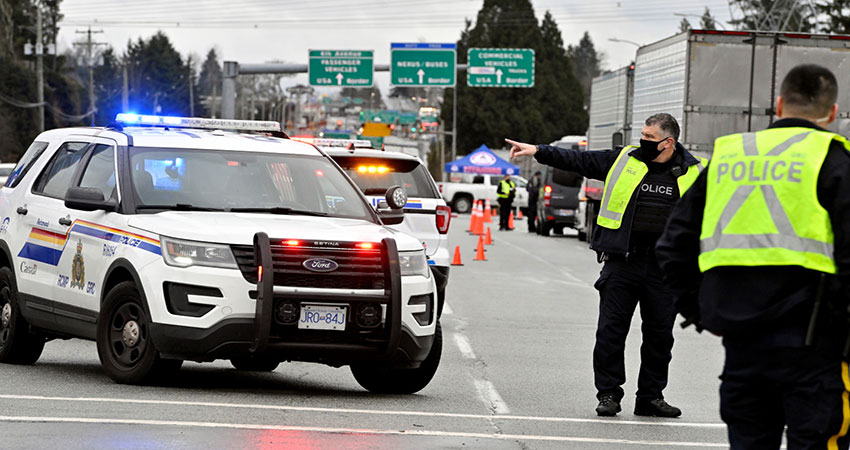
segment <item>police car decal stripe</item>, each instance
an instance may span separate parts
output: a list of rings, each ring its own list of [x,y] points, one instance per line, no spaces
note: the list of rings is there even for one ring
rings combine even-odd
[[[157,255],[161,255],[160,241],[151,238],[85,221],[77,220],[72,225],[66,235],[61,234],[38,228],[32,228],[27,240],[18,256],[51,265],[56,266],[65,248],[70,233],[77,233],[145,250]]]

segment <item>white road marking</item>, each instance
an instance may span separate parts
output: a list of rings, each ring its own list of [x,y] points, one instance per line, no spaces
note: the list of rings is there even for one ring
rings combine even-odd
[[[420,411],[354,409],[350,408],[306,407],[281,405],[246,404],[217,402],[185,401],[142,399],[84,397],[64,397],[0,394],[0,399],[19,400],[96,403],[137,404],[180,406],[192,406],[212,408],[228,408],[307,412],[342,413],[373,415],[387,415],[476,419],[488,420],[493,419],[509,421],[532,421],[562,423],[600,423],[622,425],[655,426],[664,427],[725,428],[725,424],[719,423],[704,423],[682,422],[677,420],[665,421],[658,420],[636,421],[612,419],[552,417],[507,415],[474,414]]]
[[[455,313],[453,311],[447,302],[445,302],[443,306],[443,314],[450,315]]]
[[[574,285],[594,289],[592,285],[587,283],[580,279],[571,272],[562,267],[556,267],[560,272],[570,280],[565,282]],[[548,266],[553,266],[552,263],[545,260],[539,256],[517,245],[511,243],[505,240],[501,240],[506,244],[542,262]]]
[[[493,412],[500,415],[503,414],[509,414],[510,410],[499,394],[492,382],[484,380],[474,379],[475,387],[480,397],[490,408]]]
[[[477,359],[476,355],[473,350],[469,341],[466,336],[460,333],[453,333],[453,337],[456,345],[461,353],[465,358],[474,360]]]
[[[674,441],[655,441],[559,436],[473,433],[469,432],[452,432],[432,430],[394,430],[293,426],[204,422],[125,419],[103,418],[5,416],[4,416],[0,416],[0,422],[57,423],[136,425],[171,426],[184,427],[287,431],[381,435],[450,437],[506,440],[572,442],[614,444],[647,445],[670,447],[711,447],[726,448],[728,444],[704,442]]]

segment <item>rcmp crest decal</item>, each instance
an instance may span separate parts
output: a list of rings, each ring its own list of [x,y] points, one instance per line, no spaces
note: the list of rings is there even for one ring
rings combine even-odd
[[[77,252],[73,259],[71,274],[71,280],[70,287],[72,288],[76,287],[82,290],[85,284],[85,270],[82,252],[83,245],[81,240],[79,240],[76,248]]]

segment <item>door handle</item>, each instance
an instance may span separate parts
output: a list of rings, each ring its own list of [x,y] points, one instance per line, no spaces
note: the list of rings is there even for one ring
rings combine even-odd
[[[28,211],[28,210],[25,206],[21,206],[16,209],[17,214],[22,215],[27,215]]]
[[[59,224],[65,226],[70,226],[72,223],[71,219],[68,217],[63,217],[58,219]]]

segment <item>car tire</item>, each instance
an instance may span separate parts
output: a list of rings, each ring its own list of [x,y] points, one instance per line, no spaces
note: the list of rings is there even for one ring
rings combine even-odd
[[[425,388],[433,378],[439,365],[442,351],[442,337],[441,326],[438,320],[436,327],[433,344],[425,360],[421,362],[420,366],[414,369],[398,368],[391,368],[371,365],[368,363],[351,365],[351,370],[356,381],[365,389],[373,393],[388,394],[413,394]]]
[[[463,214],[469,213],[472,208],[472,198],[468,196],[459,196],[454,199],[452,203],[452,208],[455,212]]]
[[[182,360],[163,359],[155,347],[150,332],[151,322],[135,283],[129,281],[120,283],[111,289],[107,294],[99,315],[97,329],[97,347],[99,359],[107,375],[116,382],[122,384],[146,384],[159,381],[179,370],[182,364]]]
[[[578,240],[583,242],[587,240],[587,233],[584,231],[578,231],[578,232],[577,236]]]
[[[268,372],[272,372],[279,366],[280,362],[275,360],[270,359],[246,357],[242,357],[240,358],[234,358],[230,360],[231,364],[235,369],[243,371]]]
[[[3,266],[0,270],[0,362],[14,364],[30,365],[35,363],[39,358],[43,350],[46,340],[44,336],[31,332],[29,325],[23,317],[20,310],[18,294],[13,274],[10,268]]]
[[[547,237],[550,236],[550,232],[552,228],[551,224],[545,222],[545,223],[541,224],[540,230],[540,234]]]
[[[554,225],[553,230],[556,234],[560,234],[563,235],[564,233],[564,227],[562,226],[555,226]]]

